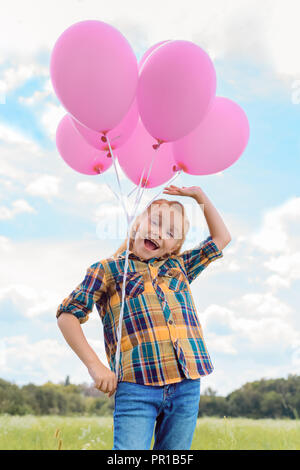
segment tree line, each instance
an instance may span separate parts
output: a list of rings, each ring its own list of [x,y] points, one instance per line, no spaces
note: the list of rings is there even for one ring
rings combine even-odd
[[[0,378],[0,414],[23,415],[29,414],[38,415],[61,415],[65,416],[82,415],[112,416],[114,408],[114,396],[110,397],[95,388],[91,385],[85,384],[76,385],[71,383],[68,375],[63,383],[56,384],[49,382],[42,385],[29,384],[20,386],[4,380]],[[232,392],[225,397],[217,395],[215,391],[210,388],[205,390],[200,399],[198,416],[231,417],[245,417],[255,419],[269,418],[278,419],[299,419],[300,411],[300,376],[290,374],[287,379],[264,379],[247,383],[240,388]]]

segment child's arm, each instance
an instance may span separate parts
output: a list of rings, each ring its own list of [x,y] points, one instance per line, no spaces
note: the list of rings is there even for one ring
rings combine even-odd
[[[84,279],[58,307],[56,314],[58,325],[64,337],[69,345],[87,367],[89,372],[95,383],[95,387],[105,393],[109,392],[109,398],[114,392],[117,385],[117,379],[115,374],[101,362],[95,352],[88,343],[82,329],[81,324],[87,321],[94,306],[95,302],[101,303],[107,291],[105,272],[101,263],[96,263],[89,267],[87,271]]]
[[[117,382],[116,375],[102,363],[97,355],[87,341],[79,321],[75,316],[67,313],[61,313],[57,320],[60,329],[65,339],[69,345],[86,366],[90,375],[95,383],[95,387],[105,393],[109,392],[109,397],[114,393],[117,386]]]
[[[198,244],[193,248],[182,252],[179,256],[184,266],[189,283],[190,283],[212,262],[223,257],[223,248],[230,242],[231,238],[230,234],[225,225],[221,217],[201,188],[196,186],[179,188],[173,185],[165,188],[164,192],[173,195],[188,196],[193,198],[200,204],[204,204],[204,213],[210,232],[210,236]]]
[[[202,189],[199,187],[191,187],[195,189],[195,193],[193,197],[200,205],[204,204],[203,211],[204,215],[207,223],[212,240],[222,252],[222,250],[231,240],[231,236],[219,213]]]

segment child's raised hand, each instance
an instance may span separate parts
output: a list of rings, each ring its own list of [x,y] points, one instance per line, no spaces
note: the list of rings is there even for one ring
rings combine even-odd
[[[187,187],[182,187],[180,188],[176,186],[172,185],[168,186],[166,186],[163,192],[163,193],[172,195],[181,196],[186,196],[194,198],[202,194],[202,190],[201,188],[197,186]]]

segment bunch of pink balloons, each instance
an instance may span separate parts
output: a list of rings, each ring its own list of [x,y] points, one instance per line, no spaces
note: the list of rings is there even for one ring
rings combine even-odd
[[[97,20],[89,20],[76,23],[64,31],[54,45],[50,63],[50,75],[54,90],[67,112],[58,126],[56,136],[57,147],[61,156],[71,168],[81,173],[90,175],[102,173],[112,165],[112,150],[124,172],[131,181],[138,185],[143,174],[142,187],[151,188],[165,183],[179,170],[195,175],[216,173],[230,166],[241,156],[247,145],[249,137],[249,125],[246,115],[240,106],[227,98],[216,97],[216,73],[211,59],[203,49],[192,42],[183,40],[169,40],[160,42],[148,49],[138,64],[134,52],[125,37],[113,26]]]

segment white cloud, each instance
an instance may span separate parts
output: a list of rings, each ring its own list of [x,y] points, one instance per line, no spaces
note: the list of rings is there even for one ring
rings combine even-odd
[[[66,114],[66,110],[61,105],[57,105],[48,101],[45,105],[45,109],[41,116],[41,122],[50,139],[54,141],[55,140],[56,132],[58,126],[61,120]]]
[[[59,366],[63,358],[68,358],[72,355],[72,350],[66,350],[66,348],[56,340],[50,339],[44,339],[32,343],[25,334],[21,336],[12,336],[2,338],[2,355],[4,364],[2,364],[2,373],[9,377],[11,374],[11,379],[18,381],[18,376],[21,375],[28,377],[28,382],[39,381],[45,382],[49,380],[58,381],[61,379],[61,374],[59,371]]]
[[[32,106],[37,104],[39,102],[50,96],[55,96],[54,93],[52,85],[51,80],[48,78],[45,82],[43,87],[42,90],[36,90],[31,96],[27,97],[19,96],[18,101],[22,104],[24,104],[28,106]],[[49,73],[49,70],[47,70],[47,77]]]
[[[286,288],[290,286],[290,281],[285,278],[281,277],[277,275],[271,275],[265,280],[265,284],[270,287],[272,291],[275,291],[282,287],[284,287]]]
[[[54,196],[58,196],[59,192],[59,187],[61,179],[55,176],[49,175],[43,175],[34,180],[30,184],[26,186],[25,191],[34,196],[40,196],[45,198],[49,200]]]
[[[243,357],[240,361],[238,356],[229,359],[231,360],[225,368],[220,354],[214,360],[214,365],[215,369],[213,373],[203,378],[201,382],[201,387],[202,391],[209,387],[217,391],[219,395],[225,396],[235,390],[247,383],[260,380],[263,378],[268,379],[287,378],[288,374],[299,374],[300,369],[299,364],[295,364],[292,362],[281,364],[268,365],[263,362],[259,362],[249,354],[248,358]]]
[[[266,210],[261,225],[258,230],[245,226],[229,214],[224,215],[224,219],[232,229],[233,239],[229,246],[224,249],[224,258],[219,262],[220,270],[208,276],[203,276],[191,286],[200,314],[201,323],[204,329],[204,336],[215,367],[215,372],[203,380],[203,387],[211,386],[219,392],[225,394],[249,381],[258,380],[263,377],[270,378],[287,376],[288,373],[299,373],[299,349],[300,342],[298,304],[298,292],[292,289],[292,281],[299,279],[299,198],[292,198],[280,205]],[[229,271],[229,263],[237,261],[239,266],[239,271]],[[278,250],[274,252],[268,249],[270,242]],[[235,370],[232,374],[231,354],[234,358]],[[273,243],[275,238],[283,240],[281,244]],[[289,289],[287,295],[281,292],[282,288]],[[217,294],[218,302],[213,300]]]
[[[300,233],[299,229],[300,211],[300,197],[293,197],[282,204],[265,212],[263,219],[261,228],[250,237],[250,243],[264,253],[268,255],[263,262],[263,266],[272,272],[272,275],[265,280],[266,284],[271,286],[273,290],[283,287],[289,287],[294,280],[300,279]]]
[[[9,323],[9,313],[7,309],[7,302],[12,302],[19,314],[26,322],[24,329],[24,335],[2,337],[0,344],[0,358],[2,377],[22,383],[34,382],[43,383],[48,380],[56,382],[63,379],[69,373],[74,382],[91,381],[86,369],[67,344],[57,326],[55,314],[59,305],[83,279],[88,266],[107,256],[112,250],[108,242],[100,241],[96,239],[83,239],[79,241],[49,242],[42,240],[12,242],[6,237],[0,237],[1,264],[0,279],[0,306],[1,314]],[[108,365],[106,359],[101,321],[95,308],[89,320],[84,326],[86,336],[102,362]],[[31,329],[47,336],[48,329],[53,332],[53,325],[57,330],[58,340],[43,338],[37,341],[33,341],[29,338]],[[2,306],[3,300],[6,306],[4,312]],[[29,337],[25,336],[28,330]],[[3,363],[5,359],[5,368]]]
[[[239,337],[246,339],[254,346],[257,352],[276,351],[279,355],[291,347],[299,340],[299,333],[294,327],[292,322],[287,322],[283,319],[279,318],[265,318],[264,317],[255,320],[251,319],[238,319],[236,324],[235,329]]]
[[[118,0],[112,0],[108,3],[101,3],[101,13],[96,0],[81,2],[65,0],[63,4],[57,0],[46,2],[40,7],[32,0],[23,4],[15,0],[6,5],[5,13],[0,17],[0,35],[1,52],[6,57],[15,57],[17,61],[30,59],[40,51],[51,50],[62,32],[77,21],[93,18],[112,24],[123,33],[139,56],[149,47],[159,41],[166,39],[184,39],[196,42],[206,50],[214,60],[237,61],[241,59],[250,63],[270,66],[279,79],[286,80],[286,76],[295,78],[300,72],[300,62],[296,60],[300,35],[297,20],[300,13],[300,7],[297,0],[287,0],[283,2],[248,0],[240,0],[237,5],[236,0],[216,0],[209,4],[203,0],[190,0],[187,6],[180,1],[168,0],[163,1],[155,0],[149,3],[132,0],[125,3]],[[32,66],[24,65],[22,71],[14,71],[14,75],[23,77],[31,73]],[[12,83],[17,78],[9,78]],[[132,21],[132,10],[135,14]]]
[[[2,177],[4,176],[0,174],[0,200],[6,198],[7,198],[8,195],[12,195],[15,190],[15,188],[13,182],[6,177],[7,178]]]
[[[277,281],[280,274],[281,278],[281,284],[289,286],[291,281],[298,279],[300,279],[300,251],[297,252],[283,255],[281,255],[276,257],[272,257],[264,263],[267,268],[279,275],[276,277]],[[274,280],[274,276],[272,279]]]
[[[300,247],[300,234],[298,228],[298,238],[294,240],[293,230],[290,230],[291,224],[295,231],[297,230],[297,226],[300,219],[300,197],[293,197],[281,205],[267,210],[264,215],[262,225],[260,230],[252,235],[250,239],[250,242],[261,250],[267,253],[284,253],[282,252],[289,253]]]
[[[263,293],[249,293],[242,296],[229,302],[230,305],[235,307],[240,314],[240,316],[246,316],[262,318],[264,316],[268,316],[272,317],[276,316],[284,318],[291,312],[291,308],[277,297],[268,291]]]
[[[125,220],[122,208],[113,193],[107,186],[111,187],[114,192],[119,193],[116,177],[114,173],[114,168],[110,169],[102,175],[88,176],[79,174],[70,168],[63,160],[56,149],[50,151],[33,144],[18,133],[12,133],[10,140],[6,140],[0,147],[1,156],[0,167],[0,176],[4,183],[0,179],[0,196],[9,197],[9,185],[16,192],[34,195],[49,198],[59,195],[64,204],[60,204],[59,209],[69,214],[75,214],[97,223],[102,214],[103,209],[111,221],[111,214],[120,211],[121,217]],[[128,181],[117,162],[116,162],[124,194],[128,191]],[[2,216],[9,217],[9,212],[4,208]],[[112,211],[105,209],[105,202],[110,204]]]
[[[249,346],[257,348],[258,351],[262,351],[276,347],[283,350],[297,344],[300,339],[300,333],[297,331],[295,313],[290,306],[268,291],[264,293],[254,293],[238,296],[234,299],[228,302],[228,306],[224,307],[216,304],[211,304],[205,309],[201,315],[202,320],[201,322],[209,335],[214,335],[214,330],[218,331],[225,328],[226,333],[222,334],[218,333],[220,338],[227,348],[235,350],[238,343],[243,344],[243,349],[248,350]],[[212,346],[215,347],[215,341]],[[218,347],[215,351],[219,351]]]
[[[12,249],[12,244],[11,240],[7,237],[4,236],[0,236],[0,253],[1,251],[6,252],[10,252]]]
[[[238,271],[241,269],[239,264],[234,260],[228,263],[228,270],[233,272]]]
[[[299,53],[299,26],[300,6],[298,0],[288,0],[284,2],[272,2],[272,14],[270,15],[265,33],[265,37],[269,55],[276,73],[284,79],[288,76],[299,78],[300,74],[300,64],[297,58]]]
[[[48,67],[43,66],[36,63],[26,64],[19,63],[15,61],[14,65],[7,68],[3,70],[2,74],[2,78],[0,80],[0,94],[5,94],[11,91],[21,85],[26,81],[33,77],[38,76],[48,76],[49,72]]]
[[[18,131],[15,130],[10,126],[0,123],[0,143],[3,144],[12,144],[25,146],[26,148],[32,152],[34,152],[38,151],[38,146],[29,138],[23,134]],[[0,172],[1,170],[2,163],[1,161]]]
[[[0,353],[1,377],[19,384],[30,383],[42,384],[49,381],[56,383],[63,381],[67,375],[70,375],[72,383],[94,383],[85,366],[67,344],[58,329],[58,336],[61,340],[47,338],[32,342],[26,334],[17,336],[3,337],[0,343]],[[105,351],[103,341],[89,339],[89,342],[102,362],[109,367],[105,357]]]
[[[45,289],[37,289],[31,285],[25,284],[12,284],[0,289],[0,302],[4,300],[11,300],[21,313],[24,317],[31,318],[38,315],[42,315],[48,312],[56,306],[53,302],[53,297],[51,300],[51,293]]]
[[[19,200],[15,200],[11,205],[11,209],[5,206],[0,206],[0,220],[6,220],[14,218],[17,214],[24,213],[36,213],[36,211],[26,200],[20,199]]]
[[[205,336],[205,340],[209,351],[210,351],[214,354],[218,352],[224,354],[230,355],[234,355],[238,354],[238,350],[237,349],[233,344],[233,343],[235,339],[235,335],[223,335],[221,336],[211,331],[206,335]]]
[[[0,242],[4,240],[4,247],[8,242],[9,250],[4,249],[1,253],[1,261],[0,282],[1,287],[0,300],[10,300],[18,309],[21,315],[30,318],[41,316],[54,321],[57,307],[66,296],[82,281],[89,266],[107,256],[110,251],[108,240],[104,241],[84,239],[79,241],[51,242],[40,240],[13,242],[1,237]]]
[[[90,200],[99,203],[108,202],[116,199],[113,194],[105,184],[101,183],[102,184],[97,184],[87,181],[84,181],[77,183],[76,188],[79,191],[80,195],[86,198],[86,200]]]
[[[203,318],[201,322],[205,329],[211,329],[212,331],[213,325],[229,327],[227,328],[232,329],[234,324],[235,318],[234,312],[230,309],[226,307],[222,307],[214,303],[213,303],[202,312],[201,317]]]

